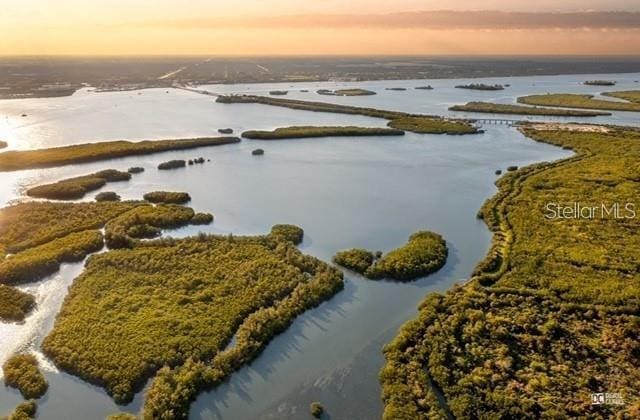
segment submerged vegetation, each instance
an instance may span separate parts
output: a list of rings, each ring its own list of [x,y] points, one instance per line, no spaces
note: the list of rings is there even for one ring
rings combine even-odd
[[[595,99],[594,95],[582,94],[544,94],[542,95],[531,95],[518,98],[518,102],[530,105],[575,108],[597,109],[619,111],[631,111],[640,112],[640,101],[625,102],[621,102],[609,100]],[[622,94],[623,96],[629,92],[607,92],[607,96],[617,97],[616,95]],[[630,99],[636,96],[628,96],[619,98],[623,99]]]
[[[85,271],[72,285],[52,331],[42,344],[45,352],[60,367],[106,389],[120,403],[129,401],[146,379],[160,369],[147,395],[144,418],[181,418],[186,416],[190,402],[200,390],[217,385],[232,372],[257,356],[271,338],[285,329],[299,313],[318,304],[342,288],[342,279],[339,272],[317,259],[302,254],[285,237],[293,236],[294,228],[274,228],[275,234],[259,237],[205,236],[176,240],[160,240],[136,244],[132,248],[94,255],[90,258]],[[225,350],[228,341],[235,336],[237,345]]]
[[[338,252],[333,258],[334,262],[359,273],[370,279],[378,279],[385,278],[406,281],[425,276],[439,270],[446,262],[448,251],[445,240],[438,234],[428,231],[418,231],[410,236],[409,240],[406,244],[383,255],[375,255],[369,251],[357,248]]]
[[[588,117],[612,115],[608,112],[596,111],[585,111],[562,109],[539,107],[524,106],[511,104],[500,104],[485,102],[470,102],[464,105],[456,105],[449,108],[449,110],[456,111],[461,111],[485,113],[504,114],[527,115],[559,116],[574,117]]]
[[[494,91],[503,90],[505,86],[498,84],[492,84],[494,85],[479,83],[470,83],[472,84],[460,85],[455,86],[456,88],[463,89],[477,90],[488,91]]]
[[[201,147],[221,145],[240,142],[238,137],[208,137],[203,138],[168,140],[146,141],[139,142],[119,141],[92,143],[36,150],[18,151],[9,151],[0,153],[0,171],[11,171],[27,169],[61,166],[78,163],[92,162],[109,159],[129,156],[142,155],[175,150],[191,149]]]
[[[559,201],[592,205],[637,202],[640,197],[640,167],[636,159],[640,154],[640,130],[615,127],[597,130],[592,126],[565,125],[559,128],[532,124],[521,129],[535,140],[575,150],[576,156],[559,162],[537,164],[508,173],[498,180],[499,192],[482,207],[482,217],[494,233],[493,245],[486,258],[477,267],[469,284],[446,293],[429,295],[421,305],[418,318],[405,324],[394,341],[385,347],[386,365],[381,374],[386,419],[409,418],[508,418],[541,417],[570,418],[635,418],[640,410],[638,355],[640,351],[640,268],[636,260],[640,252],[639,218],[607,216],[590,219],[545,217],[547,203]],[[591,394],[609,390],[622,394],[625,405],[591,405]]]
[[[152,191],[143,195],[144,200],[154,203],[181,204],[184,204],[190,201],[191,199],[190,195],[185,192]]]
[[[46,184],[34,187],[27,190],[27,195],[36,198],[43,198],[57,200],[73,200],[82,198],[88,193],[104,186],[109,182],[128,181],[132,175],[128,172],[123,172],[110,169],[101,171],[88,175],[66,179],[50,184]]]
[[[390,120],[388,126],[402,130],[411,131],[415,129],[417,133],[428,133],[441,134],[445,133],[456,134],[468,134],[475,133],[479,131],[467,120],[446,119],[436,116],[425,115],[363,107],[343,105],[319,102],[267,97],[252,95],[227,95],[217,97],[216,102],[229,104],[236,103],[258,103],[262,104],[316,112],[323,112],[361,115]],[[394,124],[399,118],[404,120]]]
[[[37,360],[32,354],[18,354],[10,357],[4,364],[3,367],[4,376],[6,385],[13,387],[19,390],[25,399],[34,399],[39,398],[46,393],[48,387],[48,383],[39,369]]]
[[[243,132],[242,137],[261,140],[271,140],[318,137],[356,136],[388,136],[405,135],[402,130],[388,128],[344,126],[293,126],[289,127],[281,127],[271,131],[261,130],[252,130]]]

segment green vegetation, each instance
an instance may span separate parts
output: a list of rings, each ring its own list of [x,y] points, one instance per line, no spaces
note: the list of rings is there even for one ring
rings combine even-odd
[[[546,94],[542,95],[531,95],[518,98],[518,102],[530,105],[548,106],[559,107],[576,108],[597,109],[619,111],[631,111],[640,112],[640,102],[621,102],[598,99],[594,99],[594,95],[580,94]],[[608,92],[607,96],[616,96],[617,92]]]
[[[154,206],[150,205],[136,207],[114,218],[107,223],[105,227],[105,242],[110,249],[131,248],[142,243],[139,239],[144,239],[153,238],[161,235],[161,229],[172,229],[187,225],[191,223],[195,215],[193,209],[179,205],[171,204],[159,204]]]
[[[608,112],[570,110],[539,107],[534,107],[506,104],[499,104],[484,102],[470,102],[464,105],[456,105],[449,108],[449,110],[456,111],[461,111],[485,113],[504,114],[527,115],[561,116],[572,117],[587,117],[612,115]]]
[[[489,85],[490,84],[476,83],[470,83],[472,84],[460,85],[455,86],[456,88],[463,89],[477,90],[488,91],[494,91],[503,90],[504,86],[499,84]]]
[[[3,420],[29,420],[35,418],[37,411],[37,403],[33,400],[29,400],[19,404],[8,417],[3,417]]]
[[[406,281],[425,276],[439,270],[446,262],[448,251],[445,240],[438,234],[428,231],[419,231],[410,236],[408,243],[399,248],[395,249],[384,255],[357,248],[341,251],[335,254],[333,261],[337,264],[357,272],[371,279],[387,278]]]
[[[86,193],[99,189],[109,182],[128,181],[131,177],[131,173],[111,169],[101,171],[88,175],[66,179],[50,184],[46,184],[34,187],[27,190],[27,195],[36,198],[42,198],[60,200],[73,200],[82,198]]]
[[[92,143],[45,149],[21,151],[9,151],[0,153],[0,171],[11,171],[27,169],[53,167],[79,163],[90,162],[129,156],[142,155],[175,150],[191,149],[200,147],[213,146],[240,142],[240,138],[232,137],[213,137],[205,138],[147,141],[138,142],[118,141]]]
[[[263,149],[255,149],[252,151],[252,155],[257,156],[265,155],[263,154],[265,153]]]
[[[3,370],[5,379],[5,384],[18,389],[25,399],[30,399],[39,398],[46,393],[48,387],[48,383],[39,369],[37,360],[32,354],[19,354],[10,357],[3,366]]]
[[[213,215],[209,213],[196,213],[192,218],[190,222],[190,224],[195,225],[207,225],[212,223],[214,219]]]
[[[190,201],[191,199],[190,195],[185,192],[152,191],[143,195],[144,200],[154,203],[179,204],[184,204]]]
[[[630,128],[569,125],[532,124],[521,130],[535,140],[575,150],[576,156],[558,162],[537,164],[508,173],[498,180],[499,192],[482,207],[482,217],[494,234],[493,244],[486,258],[478,265],[470,282],[447,293],[429,295],[421,305],[418,318],[405,324],[394,341],[385,347],[386,365],[381,374],[386,419],[409,418],[529,418],[636,418],[640,409],[638,356],[640,352],[640,268],[637,257],[640,253],[640,219],[608,217],[589,219],[550,219],[545,217],[547,203],[558,202],[591,205],[637,202],[640,197],[640,131]],[[591,393],[613,389],[623,395],[625,405],[591,406]]]
[[[585,85],[596,86],[613,86],[617,83],[615,81],[603,80],[588,80],[584,82]]]
[[[342,278],[340,272],[312,257],[304,255],[282,236],[282,227],[275,234],[259,237],[212,236],[204,235],[180,240],[166,239],[136,244],[131,248],[93,255],[88,261],[85,271],[72,285],[52,331],[44,340],[43,349],[56,365],[92,383],[105,387],[118,402],[129,401],[146,379],[160,369],[147,395],[144,418],[185,418],[190,402],[201,389],[214,386],[260,353],[271,338],[285,329],[297,315],[327,299],[342,288]],[[224,349],[234,335],[237,345]]]
[[[164,162],[163,162],[158,165],[158,169],[161,170],[168,170],[187,167],[186,166],[186,161],[184,160],[172,160]]]
[[[467,134],[479,132],[469,121],[461,120],[445,119],[435,116],[405,113],[405,112],[382,110],[371,108],[342,105],[319,102],[277,98],[252,95],[228,95],[217,97],[216,102],[229,104],[236,103],[258,103],[262,104],[316,112],[324,112],[360,115],[390,120],[389,127],[410,131],[414,130],[419,133],[436,133]],[[408,119],[394,125],[396,119]]]
[[[108,201],[120,201],[121,197],[117,194],[114,192],[108,191],[104,191],[106,192],[102,192],[98,193],[95,197],[96,202]]]
[[[137,420],[136,416],[129,413],[115,413],[117,414],[112,414],[108,416],[106,420]]]
[[[0,284],[0,321],[8,322],[15,321],[22,321],[35,305],[35,301],[34,297],[15,288]]]
[[[143,172],[146,170],[142,167],[132,167],[128,169],[127,172],[131,174],[138,174]]]
[[[296,245],[300,244],[303,239],[304,233],[303,229],[295,225],[287,224],[278,224],[273,226],[270,232],[271,236],[283,239]]]
[[[640,103],[640,90],[633,90],[629,91],[605,92],[601,95],[613,97],[635,103]]]
[[[352,88],[350,89],[336,89],[338,90],[321,89],[317,90],[317,93],[322,95],[339,96],[367,96],[374,95],[377,93],[370,90],[358,88]]]
[[[312,402],[310,405],[310,412],[312,416],[316,418],[320,418],[324,412],[324,408],[320,402]]]
[[[361,274],[364,274],[373,263],[375,259],[373,253],[365,249],[354,248],[338,252],[333,256],[333,261],[337,264],[344,267]]]
[[[88,254],[98,251],[103,248],[104,244],[101,232],[97,230],[86,230],[88,231],[75,232],[63,237],[7,257],[0,261],[0,283],[12,285],[35,281],[57,272],[61,264],[65,262],[77,262],[85,258]]]
[[[293,126],[289,127],[282,127],[271,131],[261,130],[252,130],[243,132],[242,137],[251,139],[268,140],[289,139],[298,138],[321,137],[350,136],[374,136],[405,135],[402,130],[386,128],[375,128],[348,126],[336,126],[332,127],[312,126]]]
[[[406,117],[391,120],[388,124],[391,128],[426,134],[448,134],[452,135],[473,134],[478,132],[477,128],[472,124],[468,122],[460,120],[453,120],[441,118],[419,117]]]
[[[446,262],[448,251],[445,240],[438,234],[428,231],[420,231],[411,235],[408,242],[401,247],[393,250],[384,255],[379,259],[365,272],[365,276],[372,279],[387,278],[405,281],[428,275],[440,269]]]

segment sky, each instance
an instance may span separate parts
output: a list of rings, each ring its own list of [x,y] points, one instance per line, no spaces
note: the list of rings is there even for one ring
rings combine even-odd
[[[589,55],[593,54],[640,55],[640,0],[454,0],[326,0],[318,1],[286,0],[24,0],[17,1],[3,0],[0,9],[0,55],[335,55],[445,55],[524,54]]]

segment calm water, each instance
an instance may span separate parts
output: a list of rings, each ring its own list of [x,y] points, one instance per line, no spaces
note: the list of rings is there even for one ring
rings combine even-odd
[[[275,339],[254,363],[233,375],[229,381],[212,392],[202,394],[192,407],[192,419],[307,418],[310,401],[321,400],[332,419],[367,419],[379,417],[382,408],[377,374],[383,363],[381,347],[393,337],[401,324],[416,315],[416,306],[430,291],[443,291],[464,280],[488,249],[491,235],[475,215],[482,202],[494,193],[495,169],[566,157],[570,153],[525,139],[515,129],[487,126],[486,134],[462,137],[409,134],[402,138],[336,138],[259,142],[246,140],[239,144],[115,160],[55,169],[1,173],[0,198],[3,204],[20,198],[25,186],[109,168],[125,169],[136,164],[148,170],[125,183],[114,183],[104,187],[132,200],[153,189],[188,190],[194,209],[215,213],[215,223],[208,227],[190,227],[169,233],[174,236],[190,235],[202,230],[219,233],[253,234],[266,232],[275,223],[295,223],[306,229],[302,250],[328,261],[336,250],[354,246],[386,251],[402,244],[417,229],[431,229],[445,235],[451,252],[446,266],[437,274],[408,284],[369,281],[347,273],[345,290],[323,305],[300,316],[286,332]],[[384,125],[385,121],[363,117],[305,112],[257,105],[219,105],[206,96],[183,91],[155,89],[138,92],[96,93],[86,90],[67,98],[0,101],[0,137],[19,149],[105,140],[163,138],[211,135],[221,126],[239,130],[298,124],[331,125],[335,124]],[[207,86],[212,92],[264,92],[276,88],[290,88],[290,97],[339,102],[415,112],[445,114],[449,105],[479,99],[512,102],[517,95],[550,91],[600,92],[578,82],[594,78],[610,78],[620,81],[616,89],[637,88],[638,73],[633,75],[482,79],[487,82],[512,85],[502,92],[475,92],[452,88],[468,80],[377,82],[354,84],[316,83],[310,84]],[[40,419],[100,419],[118,410],[138,412],[143,396],[141,392],[128,407],[117,407],[103,391],[57,370],[41,355],[51,387],[39,403]],[[22,287],[36,294],[39,308],[21,325],[0,323],[0,362],[17,349],[37,349],[51,327],[69,285],[82,269],[82,264],[69,264],[53,277]],[[363,86],[380,92],[377,96],[342,98],[315,95],[313,89]],[[156,171],[157,164],[166,159],[200,157],[210,158],[212,162],[173,171]],[[5,387],[0,388],[0,416],[8,413],[21,399],[18,393]],[[615,113],[612,117],[587,120],[638,125],[638,117],[628,113]],[[400,86],[412,87],[430,83],[435,90],[384,91],[384,87]],[[263,157],[251,156],[250,151],[259,146],[267,151]]]

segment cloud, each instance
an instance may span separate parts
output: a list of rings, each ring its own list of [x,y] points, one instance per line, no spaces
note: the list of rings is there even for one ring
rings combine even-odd
[[[456,11],[440,10],[438,11],[423,11],[382,14],[316,14],[250,17],[227,17],[158,21],[147,23],[152,26],[186,29],[210,29],[239,27],[252,28],[284,29],[295,28],[371,28],[394,29],[506,29],[636,29],[640,28],[640,12],[613,11],[609,12],[595,11],[567,12],[560,13],[544,12],[465,11]]]

